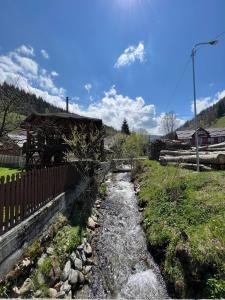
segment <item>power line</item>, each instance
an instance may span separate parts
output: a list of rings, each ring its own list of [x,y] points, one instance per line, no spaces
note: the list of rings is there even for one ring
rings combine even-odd
[[[225,30],[219,34],[214,38],[217,39],[221,36],[225,34]]]
[[[188,66],[190,62],[190,58],[189,56],[185,64],[181,74],[177,81],[175,86],[166,104],[165,109],[166,111],[168,107],[168,106],[171,102],[173,100],[173,96],[174,97],[179,86],[182,79],[183,79],[184,75],[186,72]],[[223,31],[216,36],[215,37],[214,39],[217,39],[222,36],[225,35],[225,30]]]
[[[175,96],[177,90],[186,72],[188,66],[190,62],[190,56],[189,55],[187,61],[186,61],[183,69],[182,70],[181,74],[178,79],[173,90],[172,91],[170,97],[169,97],[165,107],[165,110],[167,110],[168,106],[171,102],[172,101],[174,96]]]

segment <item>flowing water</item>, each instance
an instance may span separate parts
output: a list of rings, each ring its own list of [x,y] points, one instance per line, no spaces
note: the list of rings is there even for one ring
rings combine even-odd
[[[141,219],[141,215],[139,211],[133,185],[130,181],[130,177],[129,173],[118,173],[116,174],[110,174],[106,182],[108,187],[108,196],[104,201],[100,210],[100,227],[95,239],[95,248],[97,261],[97,265],[93,270],[93,276],[91,286],[91,298],[107,298],[146,299],[156,299],[168,297],[163,280],[157,267],[148,251],[144,232],[140,225]]]

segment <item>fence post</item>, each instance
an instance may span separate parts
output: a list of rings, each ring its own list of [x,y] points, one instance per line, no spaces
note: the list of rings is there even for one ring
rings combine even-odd
[[[4,191],[5,187],[4,184],[5,178],[2,176],[0,179],[0,233],[1,235],[3,231],[4,217],[4,209],[5,211],[4,206],[5,208],[4,201],[5,197],[4,196]]]

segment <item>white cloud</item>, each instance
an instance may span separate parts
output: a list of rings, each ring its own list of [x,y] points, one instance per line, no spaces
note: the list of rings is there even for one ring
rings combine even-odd
[[[52,71],[51,74],[54,78],[55,77],[59,75],[58,74],[56,71]]]
[[[90,102],[94,102],[94,100],[93,96],[90,96],[89,98]]]
[[[221,99],[224,97],[225,97],[225,90],[224,90],[217,92],[215,95],[210,97],[210,96],[202,98],[197,99],[196,102],[197,109],[197,113],[199,113],[203,110],[215,104]],[[194,112],[194,104],[192,100],[191,107],[191,111]]]
[[[138,46],[130,46],[124,50],[124,51],[119,57],[116,62],[114,66],[116,68],[120,68],[124,66],[129,65],[133,63],[137,60],[138,60],[141,62],[145,61],[144,60],[145,51],[144,50],[144,43],[140,41]]]
[[[46,50],[42,49],[41,52],[42,55],[45,59],[49,59],[49,55]]]
[[[16,49],[16,52],[21,53],[19,54],[29,56],[33,56],[35,55],[34,50],[31,46],[21,45],[20,47]]]
[[[103,97],[100,101],[96,102],[90,104],[86,112],[87,115],[94,117],[103,119],[104,123],[120,130],[124,118],[126,118],[130,127],[135,130],[141,128],[145,128],[149,130],[157,125],[155,118],[155,106],[151,104],[150,105],[146,105],[142,97],[137,97],[134,99],[117,93],[115,86],[112,86],[109,91],[105,92]]]
[[[18,63],[21,67],[24,73],[27,72],[31,74],[36,76],[38,73],[38,65],[33,59],[16,54],[12,54],[12,56],[15,60],[15,63]]]
[[[52,74],[49,74],[46,69],[41,68],[38,64],[33,58],[27,57],[28,52],[23,50],[27,48],[31,49],[32,48],[23,45],[15,50],[10,52],[5,55],[0,55],[0,83],[6,82],[14,85],[26,91],[34,94],[42,98],[48,102],[60,107],[65,107],[65,90],[61,87],[57,87],[54,83],[51,77]]]
[[[89,83],[88,83],[84,85],[84,87],[87,91],[89,93],[92,88],[92,85]]]
[[[158,134],[162,133],[160,125],[162,115],[158,116],[156,114],[156,108],[154,104],[146,104],[142,97],[133,98],[119,94],[114,85],[108,91],[104,92],[104,96],[97,101],[90,95],[89,101],[91,101],[88,107],[86,108],[74,102],[69,104],[69,111],[85,116],[100,118],[106,124],[114,127],[120,129],[124,118],[126,118],[131,130],[137,130],[140,128],[145,128],[151,134]],[[43,98],[46,101],[58,107],[65,108],[65,101],[66,91],[64,88],[56,86],[52,77],[52,72],[49,73],[46,69],[41,68],[34,59],[29,58],[21,54],[20,54],[15,50],[5,55],[0,55],[0,83],[7,82],[36,95]],[[80,97],[73,97],[71,101],[79,101]],[[179,119],[180,125],[185,121],[180,119]]]

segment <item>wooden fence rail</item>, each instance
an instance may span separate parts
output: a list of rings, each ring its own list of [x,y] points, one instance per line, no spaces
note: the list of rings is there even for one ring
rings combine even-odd
[[[0,235],[1,235],[21,222],[59,194],[65,191],[79,182],[79,174],[74,166],[68,164],[49,168],[38,169],[14,175],[0,178]]]

